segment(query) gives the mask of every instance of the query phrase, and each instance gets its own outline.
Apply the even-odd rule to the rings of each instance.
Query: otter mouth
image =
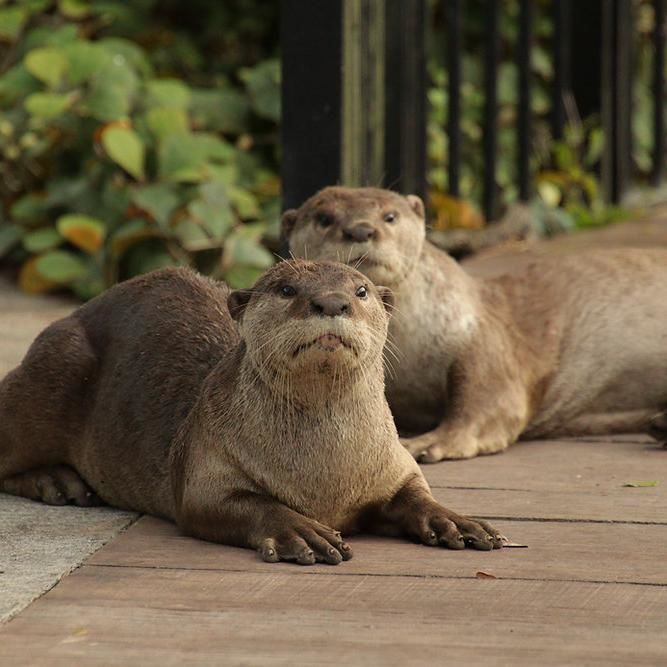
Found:
[[[343,348],[348,349],[354,352],[354,348],[343,338],[337,334],[329,333],[321,335],[314,339],[298,346],[293,353],[293,358],[297,356],[305,350],[315,347],[323,351],[331,353]]]

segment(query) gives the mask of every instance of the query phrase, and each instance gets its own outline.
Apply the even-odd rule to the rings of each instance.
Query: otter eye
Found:
[[[333,225],[334,221],[333,217],[326,213],[318,213],[316,217],[317,222],[321,227],[325,228]]]
[[[367,288],[365,286],[361,286],[356,290],[355,294],[358,298],[365,299],[367,298],[368,294]]]
[[[293,286],[289,285],[284,285],[279,288],[279,290],[280,294],[285,297],[292,297],[296,295],[297,291]]]
[[[383,218],[385,222],[391,223],[395,222],[399,215],[395,212],[388,212],[384,214]]]

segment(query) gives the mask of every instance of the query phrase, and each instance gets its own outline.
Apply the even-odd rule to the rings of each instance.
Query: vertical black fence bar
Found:
[[[484,93],[485,97],[484,112],[484,130],[483,141],[484,163],[483,192],[483,211],[487,220],[494,220],[496,212],[496,186],[497,138],[497,70],[499,51],[499,3],[494,0],[486,0],[486,35],[484,77]]]
[[[553,35],[554,49],[554,81],[551,125],[553,138],[557,140],[562,139],[566,120],[564,101],[564,97],[571,85],[570,79],[571,63],[571,11],[570,0],[554,0],[554,31]]]
[[[519,90],[517,123],[518,145],[518,161],[519,199],[526,202],[530,196],[530,183],[531,179],[530,166],[530,149],[532,130],[531,95],[531,57],[533,14],[533,0],[520,0],[519,11],[519,40],[517,52],[518,56]]]
[[[407,193],[411,192],[424,197],[426,193],[426,105],[425,0],[386,0],[386,52],[385,69],[386,73],[385,106],[385,186]]]
[[[339,181],[341,172],[342,84],[342,22],[343,0],[281,0],[282,98],[282,191],[284,208],[297,206],[319,189]]]
[[[462,23],[461,0],[446,0],[445,4],[446,18],[446,54],[448,77],[448,115],[447,126],[448,148],[448,191],[451,196],[458,197],[460,193],[461,139],[461,87]]]
[[[632,49],[633,21],[632,0],[610,0],[603,3],[603,13],[602,30],[603,34],[602,75],[603,88],[602,93],[602,118],[606,141],[602,175],[608,197],[614,203],[619,202],[627,188],[630,178],[632,145],[631,137],[632,87]]]
[[[653,37],[654,52],[653,71],[653,94],[654,136],[652,178],[655,185],[660,183],[664,172],[665,142],[664,111],[663,107],[665,96],[665,56],[664,52],[665,44],[665,0],[654,0],[654,17],[655,23]]]

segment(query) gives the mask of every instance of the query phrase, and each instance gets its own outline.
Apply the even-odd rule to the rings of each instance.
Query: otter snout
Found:
[[[313,296],[310,303],[311,312],[319,316],[328,317],[347,316],[351,309],[351,303],[347,296],[340,293],[332,293],[328,294]]]
[[[374,225],[364,222],[346,225],[342,229],[342,233],[344,240],[354,242],[366,242],[376,237],[377,231]]]

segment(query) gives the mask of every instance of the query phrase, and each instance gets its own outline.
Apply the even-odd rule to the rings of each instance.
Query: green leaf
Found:
[[[189,219],[184,219],[175,226],[173,231],[181,244],[186,250],[195,251],[211,247],[212,243],[209,237],[199,224],[193,220]]]
[[[188,212],[192,218],[211,234],[214,239],[219,240],[224,237],[234,224],[235,220],[225,185],[219,182],[212,182],[202,185],[199,190],[201,196],[188,205]]]
[[[131,104],[129,95],[124,88],[117,86],[95,86],[86,98],[84,105],[86,112],[95,119],[105,122],[116,120],[125,117],[129,114]]]
[[[240,217],[245,220],[252,219],[257,219],[260,215],[261,211],[256,197],[250,191],[237,187],[230,188],[229,196]]]
[[[23,237],[23,245],[26,250],[33,253],[40,253],[54,248],[61,244],[63,240],[59,233],[53,227],[49,227],[30,232]]]
[[[26,7],[17,6],[0,9],[0,39],[14,42],[19,35],[29,15]]]
[[[33,49],[50,46],[61,48],[64,44],[78,39],[78,26],[71,24],[56,26],[51,24],[38,26],[28,31],[22,40],[23,51],[28,52]]]
[[[62,50],[68,61],[67,77],[75,85],[83,82],[99,72],[101,68],[107,65],[111,56],[102,48],[97,44],[81,40],[65,45]]]
[[[187,109],[190,101],[190,90],[182,81],[175,79],[161,79],[152,81],[147,84],[147,106],[152,107],[156,106],[163,107],[168,107],[182,109]]]
[[[591,130],[588,139],[588,144],[584,160],[584,164],[589,167],[591,167],[600,160],[604,147],[604,132],[602,128],[596,127]]]
[[[83,0],[59,0],[58,4],[60,13],[66,17],[75,20],[82,19],[90,15],[91,11],[90,3]]]
[[[61,250],[54,250],[43,255],[37,259],[36,266],[36,270],[43,278],[58,283],[65,284],[85,277],[88,273],[88,268],[85,262],[78,256],[70,252]]]
[[[207,155],[195,134],[173,134],[165,137],[160,143],[158,152],[160,177],[166,180],[186,182],[196,182],[206,177],[206,169]]]
[[[171,212],[180,204],[180,199],[169,185],[160,183],[160,184],[149,185],[135,190],[132,196],[132,201],[142,209],[148,212],[163,229],[168,228]]]
[[[109,157],[122,167],[126,171],[139,180],[144,180],[144,170],[145,148],[143,142],[136,132],[130,128],[113,126],[105,130],[102,135],[102,143]]]
[[[187,114],[181,109],[170,107],[156,107],[151,109],[147,112],[146,119],[147,124],[152,133],[160,140],[171,134],[182,134],[188,132],[188,121]]]
[[[150,76],[152,73],[152,66],[147,55],[142,48],[133,42],[122,38],[115,37],[98,40],[96,44],[100,46],[115,59],[118,60],[117,56],[120,56],[120,60],[125,67],[129,66],[133,70],[139,73],[143,76]],[[97,9],[97,1],[92,8]]]
[[[49,47],[45,47],[32,50],[26,56],[24,61],[26,69],[34,76],[45,83],[50,87],[55,87],[59,84],[68,68],[68,62],[67,58],[61,49]]]
[[[225,271],[224,276],[225,282],[231,287],[235,289],[246,288],[252,287],[265,270],[263,269],[250,266],[236,265]]]
[[[48,209],[45,197],[30,193],[17,200],[10,208],[10,215],[12,219],[25,224],[33,224],[43,218]]]
[[[41,89],[41,85],[25,68],[21,62],[5,72],[0,78],[0,102],[7,107],[14,104],[31,93],[36,92]]]
[[[275,263],[275,259],[271,253],[250,233],[242,226],[228,236],[225,245],[225,264],[229,267],[239,265],[249,266],[261,269],[265,269],[271,266]]]
[[[658,481],[654,480],[648,481],[639,481],[625,482],[622,487],[640,488],[644,488],[655,487],[658,485]]]
[[[106,234],[106,227],[104,223],[97,219],[86,215],[78,214],[68,214],[59,217],[56,224],[57,228],[61,235],[71,243],[81,249],[90,254],[97,252],[102,247]]]
[[[68,109],[73,100],[71,96],[67,95],[52,93],[33,93],[26,98],[24,105],[26,110],[34,117],[48,119],[56,117]]]
[[[250,96],[252,107],[257,114],[274,121],[278,121],[280,117],[280,64],[277,58],[263,62],[251,69],[242,69],[239,76],[244,82]]]
[[[249,106],[247,98],[240,92],[232,89],[228,90],[211,90],[201,89],[192,91],[192,99],[190,108],[193,122],[198,128],[227,133],[240,134],[247,129]]]
[[[100,120],[107,121],[117,119],[129,114],[133,99],[138,91],[140,80],[133,66],[127,57],[123,54],[107,51],[106,63],[91,77],[91,89],[85,101],[85,106],[89,114]]]
[[[24,232],[20,226],[13,224],[0,224],[0,257],[4,256],[18,244],[22,237]]]

